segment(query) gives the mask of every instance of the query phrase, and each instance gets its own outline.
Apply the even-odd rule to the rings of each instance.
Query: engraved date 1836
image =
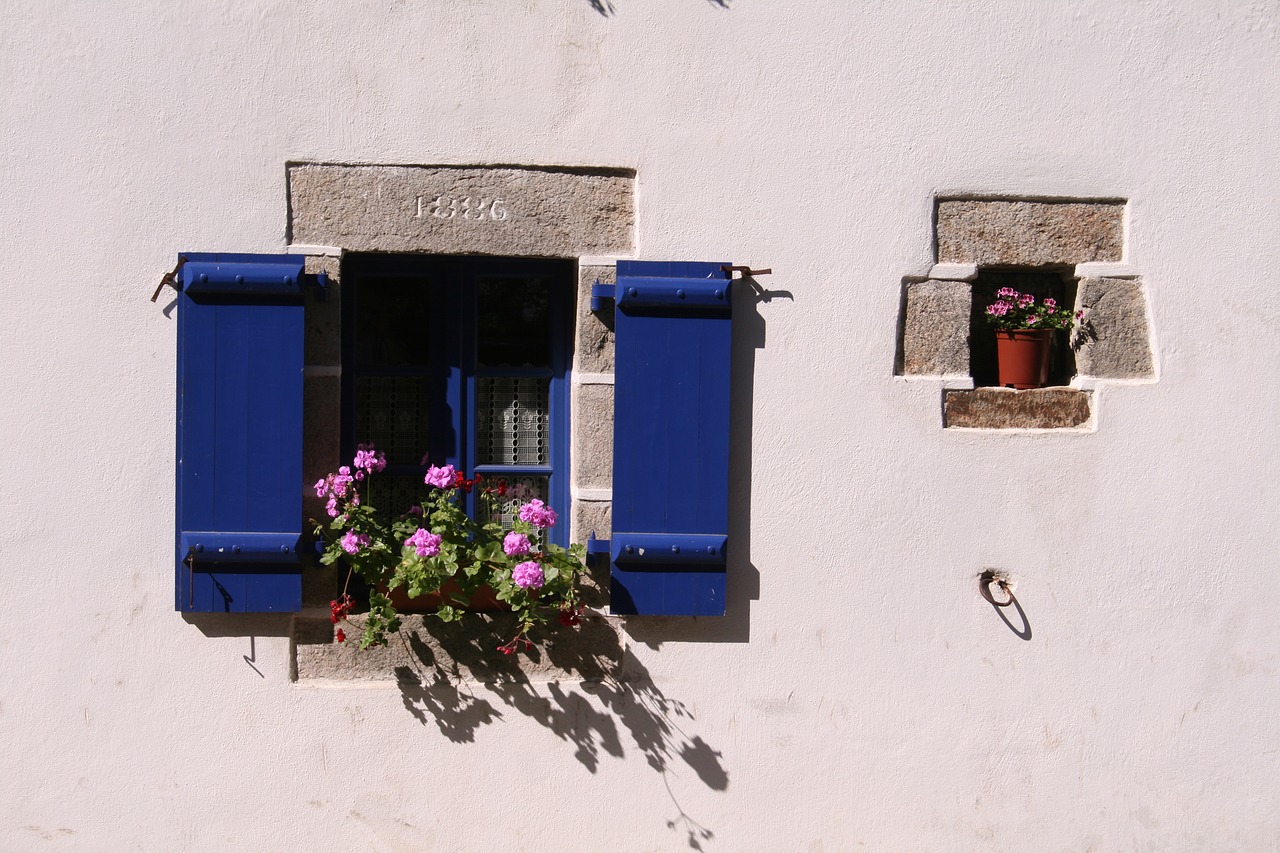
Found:
[[[492,198],[494,199],[440,195],[433,199],[428,196],[417,196],[415,218],[429,216],[439,219],[449,219],[458,218],[477,221],[501,221],[507,219],[509,214],[504,198]]]

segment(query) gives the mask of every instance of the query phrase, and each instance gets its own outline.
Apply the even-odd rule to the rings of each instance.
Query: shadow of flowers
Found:
[[[689,848],[700,850],[715,834],[684,812],[671,789],[668,773],[682,765],[692,770],[703,785],[714,791],[725,791],[730,780],[720,752],[688,729],[696,722],[686,704],[665,695],[635,655],[622,647],[620,635],[605,619],[586,620],[580,632],[547,642],[524,661],[501,655],[471,639],[429,622],[405,640],[413,659],[394,670],[406,709],[425,726],[434,723],[442,735],[457,743],[475,742],[478,727],[507,719],[514,712],[538,723],[572,748],[574,758],[594,774],[605,755],[621,759],[634,747],[661,778],[678,814],[666,823],[671,830],[684,833]]]

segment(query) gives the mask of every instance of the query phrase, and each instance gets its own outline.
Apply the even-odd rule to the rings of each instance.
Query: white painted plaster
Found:
[[[0,577],[6,596],[0,719],[0,850],[475,851],[881,851],[1266,850],[1280,848],[1280,572],[1277,300],[1274,291],[1280,79],[1274,3],[803,2],[612,0],[604,17],[583,0],[376,3],[233,0],[167,4],[120,0],[111,4],[10,2],[0,34],[0,247],[3,253]],[[724,620],[630,620],[629,655],[650,683],[406,693],[383,685],[293,684],[287,617],[184,619],[172,610],[174,314],[147,299],[179,251],[279,251],[286,229],[286,162],[600,164],[637,169],[637,256],[747,262],[772,267],[769,301],[738,302],[737,363],[751,372],[735,407],[729,614]],[[1160,382],[1108,388],[1096,431],[1032,435],[941,430],[937,388],[892,377],[903,270],[929,270],[935,195],[1128,198],[1127,258],[1147,280]],[[1021,640],[978,591],[983,569],[1012,571],[1032,636]]]

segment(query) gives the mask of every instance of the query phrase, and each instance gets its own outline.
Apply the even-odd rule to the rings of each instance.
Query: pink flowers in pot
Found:
[[[364,621],[360,648],[383,644],[401,623],[389,593],[401,589],[409,599],[433,595],[440,603],[435,615],[448,622],[464,618],[466,603],[484,595],[511,609],[517,618],[516,635],[499,648],[508,654],[530,646],[529,632],[558,614],[563,625],[578,624],[581,612],[576,580],[585,570],[585,547],[577,544],[566,549],[547,540],[547,531],[558,523],[558,513],[542,499],[530,496],[524,484],[489,483],[478,473],[471,479],[451,465],[436,466],[423,459],[422,485],[395,517],[369,503],[367,491],[373,479],[389,467],[385,455],[371,444],[360,444],[351,465],[314,483],[330,521],[316,524],[316,533],[326,541],[322,564],[346,563],[348,580],[358,574],[368,586],[367,612],[349,618]],[[334,620],[347,622],[353,601],[344,587]],[[572,613],[576,618],[565,621],[562,614]]]
[[[1010,287],[1003,287],[997,291],[995,300],[986,307],[984,315],[993,328],[1005,330],[1049,328],[1047,329],[1068,329],[1084,312],[1072,313],[1071,308],[1059,307],[1055,299],[1047,297],[1038,302],[1035,296],[1020,292]]]

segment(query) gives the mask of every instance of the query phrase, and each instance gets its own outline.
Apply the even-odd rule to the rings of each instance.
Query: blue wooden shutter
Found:
[[[303,257],[283,255],[188,254],[184,253],[178,311],[176,609],[191,612],[294,612],[301,606],[302,442],[304,310],[302,296]]]
[[[620,614],[661,615],[723,615],[725,610],[728,491],[730,359],[731,326],[729,273],[718,263],[666,263],[618,262],[615,304],[615,404],[611,562],[611,611]]]

